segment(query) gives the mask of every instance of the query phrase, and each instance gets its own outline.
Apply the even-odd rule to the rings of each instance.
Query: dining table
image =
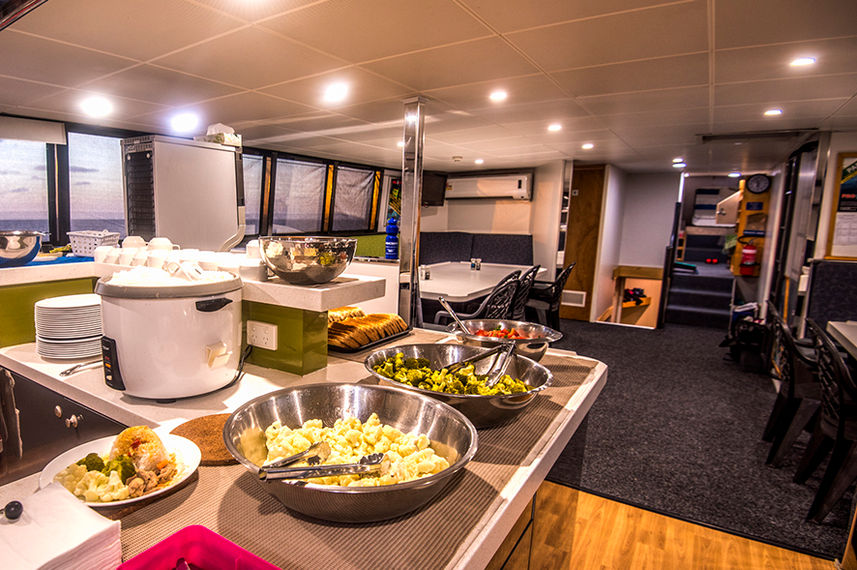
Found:
[[[532,267],[528,265],[502,264],[498,263],[481,263],[480,269],[471,268],[471,262],[441,262],[425,266],[429,276],[420,278],[420,298],[436,300],[440,297],[444,297],[448,302],[465,302],[472,301],[486,295],[505,277],[515,271],[524,271]],[[547,269],[543,267],[538,270],[536,278],[542,277],[547,274]]]
[[[848,321],[827,321],[826,329],[830,336],[838,342],[849,354],[857,362],[857,321],[850,320]]]

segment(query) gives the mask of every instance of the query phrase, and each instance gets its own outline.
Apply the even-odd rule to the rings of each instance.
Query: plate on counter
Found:
[[[156,431],[168,454],[174,454],[177,472],[172,481],[169,485],[138,497],[109,502],[94,502],[82,501],[86,505],[96,508],[110,508],[134,503],[171,492],[194,473],[200,464],[201,456],[200,450],[195,443],[183,437],[170,434],[164,434]],[[45,488],[53,482],[55,476],[69,466],[93,452],[103,456],[108,454],[118,434],[82,444],[63,453],[52,460],[42,471],[39,478],[39,488]]]

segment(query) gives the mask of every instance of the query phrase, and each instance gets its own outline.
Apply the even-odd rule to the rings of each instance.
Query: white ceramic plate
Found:
[[[80,294],[76,295],[69,295],[44,299],[36,302],[35,306],[39,308],[55,309],[78,308],[100,305],[101,301],[100,295],[94,294]]]
[[[156,430],[168,453],[174,453],[177,466],[177,473],[170,485],[138,497],[112,502],[85,502],[86,505],[93,507],[114,507],[133,503],[169,492],[195,472],[201,460],[201,453],[196,444],[186,438],[166,433],[161,433]],[[55,475],[70,465],[85,457],[89,453],[95,452],[101,455],[108,454],[116,437],[115,435],[98,439],[78,446],[61,454],[52,460],[42,471],[39,478],[39,487],[44,488],[52,483]]]

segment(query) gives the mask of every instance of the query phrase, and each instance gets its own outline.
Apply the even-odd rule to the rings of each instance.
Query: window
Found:
[[[278,159],[276,165],[276,182],[274,190],[273,219],[272,233],[278,234],[284,233],[317,232],[321,230],[326,172],[326,165],[319,163],[289,159]]]
[[[122,152],[120,138],[74,133],[68,133],[70,227],[71,231],[88,230],[107,230],[120,233],[124,238],[126,231],[122,169]]]
[[[263,165],[264,160],[262,156],[244,154],[242,160],[243,165],[246,226],[245,235],[258,235],[260,230],[259,221],[261,206],[261,193],[262,187]]]
[[[49,228],[46,156],[46,144],[39,142],[0,139],[0,215],[0,229],[9,230],[28,230],[48,232]]]
[[[337,167],[333,219],[331,230],[336,231],[356,230],[361,231],[369,230],[374,184],[374,171],[341,166]]]

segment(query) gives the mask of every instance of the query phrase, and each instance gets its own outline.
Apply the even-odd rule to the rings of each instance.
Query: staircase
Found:
[[[723,236],[718,235],[686,235],[684,261],[693,264],[697,267],[697,274],[673,270],[665,318],[666,323],[688,324],[728,330],[734,277],[729,269],[727,256],[721,252]],[[705,260],[718,260],[713,264],[708,264]]]

